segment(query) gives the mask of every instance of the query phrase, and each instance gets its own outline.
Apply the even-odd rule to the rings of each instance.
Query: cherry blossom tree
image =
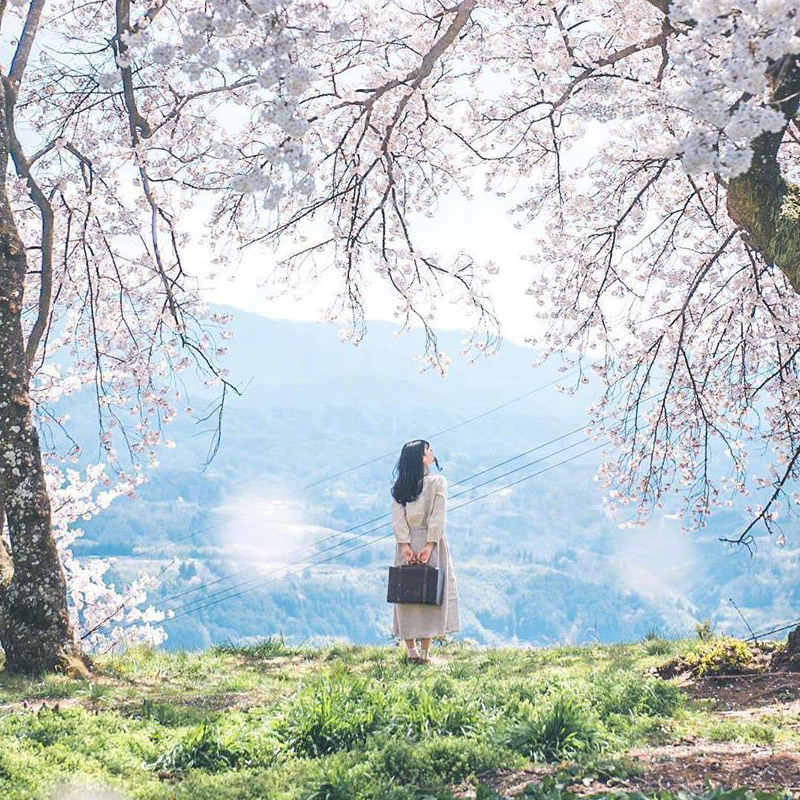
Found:
[[[289,11],[273,2],[223,4],[212,10],[157,2],[133,11],[128,1],[83,3],[34,1],[0,5],[0,23],[7,59],[0,82],[0,158],[4,180],[0,189],[0,503],[0,639],[8,670],[85,669],[84,648],[115,637],[109,626],[126,621],[126,640],[160,641],[159,614],[142,608],[148,576],[119,592],[103,582],[104,563],[82,564],[72,557],[69,544],[80,531],[72,523],[98,512],[116,496],[134,493],[163,443],[163,427],[177,414],[178,374],[193,363],[220,398],[209,414],[217,426],[210,459],[218,446],[226,394],[236,390],[221,365],[230,318],[212,312],[199,295],[197,279],[184,264],[189,230],[204,223],[188,214],[203,187],[241,199],[234,170],[240,148],[262,147],[259,104],[288,102],[304,85],[293,64],[297,38],[316,34],[315,24],[326,21],[322,9],[297,3]],[[66,416],[55,411],[58,399],[86,387],[94,391],[99,445],[97,464],[83,477],[67,465],[79,456]],[[303,153],[286,145],[287,163],[294,165]]]
[[[672,492],[683,499],[687,524],[697,526],[734,495],[753,493],[752,524],[729,539],[750,546],[758,524],[776,532],[798,496],[786,496],[797,475],[799,438],[797,186],[798,4],[789,0],[484,0],[351,1],[334,7],[297,0],[210,0],[201,7],[180,1],[17,0],[0,6],[4,51],[0,135],[4,182],[0,188],[0,486],[7,528],[0,551],[0,640],[10,669],[33,671],[67,666],[81,657],[75,629],[89,641],[124,614],[148,635],[153,616],[138,610],[143,586],[118,601],[103,594],[100,575],[83,576],[68,555],[69,528],[54,520],[52,501],[61,490],[66,507],[99,509],[114,494],[133,491],[162,441],[162,426],[177,414],[175,376],[194,362],[220,392],[219,413],[233,385],[219,363],[228,320],[213,317],[197,290],[198,252],[228,270],[243,251],[278,249],[264,282],[280,291],[328,271],[340,281],[329,315],[346,321],[345,336],[357,343],[365,332],[364,285],[382,279],[396,294],[400,321],[426,329],[426,364],[445,372],[449,357],[439,351],[433,327],[441,298],[460,302],[470,334],[465,350],[491,353],[499,337],[486,286],[497,266],[461,253],[445,258],[419,245],[417,221],[453,195],[487,192],[505,197],[520,226],[537,221],[530,245],[532,310],[550,324],[546,335],[530,338],[545,354],[590,352],[608,391],[592,411],[592,433],[613,443],[600,474],[616,505],[632,507],[639,523]],[[60,451],[40,448],[39,434],[49,423],[68,434],[68,422],[51,410],[57,398],[88,385],[94,388],[103,463],[114,471],[71,480]],[[747,470],[752,449],[766,446],[773,458],[766,475]],[[80,600],[97,595],[86,610],[68,600],[63,561]],[[730,461],[720,472],[716,452]]]
[[[294,232],[302,245],[284,264],[283,283],[304,279],[301,264],[313,255],[341,270],[344,302],[356,332],[361,324],[360,269],[369,264],[392,283],[400,295],[399,315],[429,317],[446,279],[461,279],[465,308],[482,309],[481,288],[494,264],[475,265],[464,253],[451,265],[419,248],[412,231],[416,215],[434,212],[451,193],[491,192],[506,198],[519,226],[537,222],[530,238],[531,294],[537,316],[547,323],[547,333],[529,338],[544,354],[565,353],[567,369],[577,353],[590,353],[607,392],[591,410],[591,434],[611,441],[600,475],[615,511],[629,506],[627,524],[643,524],[671,493],[681,499],[686,527],[702,527],[713,509],[730,505],[738,494],[749,498],[750,522],[723,540],[752,548],[759,525],[785,542],[781,524],[795,513],[800,441],[800,388],[797,372],[800,265],[797,109],[800,102],[800,4],[787,0],[588,0],[420,2],[346,4],[350,17],[333,40],[317,42],[302,57],[320,76],[299,103],[310,126],[304,137],[314,162],[314,188],[307,199],[294,194],[280,198],[276,223],[252,240],[282,240]],[[488,337],[473,344],[487,352],[493,340],[491,315],[478,312],[476,324]],[[748,469],[753,453],[770,455],[767,470]],[[315,236],[308,218],[324,214],[329,229]],[[272,169],[260,154],[251,159],[252,170]],[[433,345],[427,355],[432,366],[446,367]],[[247,208],[239,206],[231,220],[243,220]],[[589,379],[581,373],[570,393]]]

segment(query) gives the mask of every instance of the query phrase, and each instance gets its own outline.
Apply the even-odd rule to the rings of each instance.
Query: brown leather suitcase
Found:
[[[442,601],[444,578],[443,571],[426,564],[409,564],[389,568],[389,576],[387,596],[387,602],[394,603],[420,603],[434,605],[440,605]]]

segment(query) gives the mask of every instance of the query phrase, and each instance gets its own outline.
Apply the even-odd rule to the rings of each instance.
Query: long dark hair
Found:
[[[422,491],[424,474],[423,458],[426,447],[430,447],[429,442],[420,439],[411,441],[404,445],[393,472],[397,477],[391,491],[392,495],[397,502],[404,505],[417,499]],[[441,470],[438,460],[434,458],[437,469]]]

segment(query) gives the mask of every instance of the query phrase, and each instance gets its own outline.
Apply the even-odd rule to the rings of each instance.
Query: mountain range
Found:
[[[800,605],[796,577],[799,548],[791,536],[783,549],[764,538],[755,557],[727,549],[717,539],[745,522],[744,510],[735,507],[715,516],[702,534],[684,532],[669,512],[652,518],[644,529],[624,529],[609,513],[595,476],[600,454],[582,439],[587,407],[599,394],[591,382],[574,396],[556,391],[554,383],[571,381],[551,360],[536,368],[534,350],[505,341],[497,354],[470,362],[460,355],[462,333],[442,330],[439,347],[454,359],[446,377],[418,368],[423,339],[416,331],[399,336],[391,323],[373,322],[359,347],[341,342],[335,326],[267,318],[221,305],[214,310],[235,315],[225,365],[243,394],[227,396],[219,451],[204,468],[213,435],[213,422],[197,423],[215,399],[200,381],[186,375],[185,412],[164,430],[177,447],[160,451],[158,464],[135,498],[120,498],[83,526],[74,550],[81,558],[111,558],[113,580],[124,583],[145,570],[152,574],[174,559],[150,599],[176,611],[166,623],[168,647],[195,648],[230,639],[238,642],[282,632],[287,641],[379,643],[390,639],[391,607],[385,601],[386,572],[395,546],[386,523],[393,465],[405,440],[429,438],[450,485],[448,532],[459,582],[462,637],[484,644],[632,640],[654,630],[662,635],[685,634],[706,618],[719,629],[738,634],[756,629],[794,618]],[[93,451],[92,397],[87,393],[63,400],[62,408],[80,422],[70,431],[83,446],[87,464]]]

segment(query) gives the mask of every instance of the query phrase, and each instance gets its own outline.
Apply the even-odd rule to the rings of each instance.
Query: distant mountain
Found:
[[[443,331],[440,347],[454,358],[448,377],[419,372],[414,358],[423,348],[419,335],[396,336],[394,326],[376,321],[360,347],[340,343],[335,327],[271,319],[221,306],[235,315],[226,363],[233,381],[246,388],[242,397],[228,396],[220,451],[205,472],[201,470],[212,436],[184,413],[165,430],[178,447],[161,451],[160,464],[135,500],[118,499],[103,514],[83,524],[86,535],[76,543],[81,557],[112,557],[119,581],[178,555],[180,560],[153,594],[154,601],[181,593],[165,606],[176,609],[176,619],[167,622],[168,646],[196,647],[223,640],[282,632],[292,640],[344,639],[366,644],[387,640],[392,609],[385,601],[386,568],[392,559],[392,540],[378,522],[347,534],[340,533],[387,512],[392,466],[404,440],[429,436],[451,486],[449,533],[461,589],[462,635],[480,642],[616,641],[640,637],[649,630],[681,633],[706,616],[733,633],[746,630],[728,598],[732,597],[754,627],[794,617],[800,605],[796,586],[797,542],[781,550],[764,541],[758,560],[728,554],[716,536],[739,526],[744,518],[734,509],[718,517],[704,536],[685,535],[669,517],[654,518],[648,528],[630,532],[608,517],[594,477],[598,453],[588,454],[538,475],[533,474],[582,453],[579,433],[457,486],[457,482],[586,424],[585,410],[598,391],[590,385],[573,397],[548,388],[520,399],[521,395],[565,377],[554,362],[533,368],[534,350],[505,342],[497,355],[469,364],[459,355],[461,334]],[[73,432],[92,454],[91,398],[86,395],[63,404],[85,427]],[[188,404],[199,417],[213,397],[187,375]],[[377,542],[343,555],[343,551],[366,541],[351,537],[370,529]],[[459,504],[528,477],[517,485],[459,508]],[[326,562],[303,569],[300,558]],[[513,469],[506,478],[477,486]]]

